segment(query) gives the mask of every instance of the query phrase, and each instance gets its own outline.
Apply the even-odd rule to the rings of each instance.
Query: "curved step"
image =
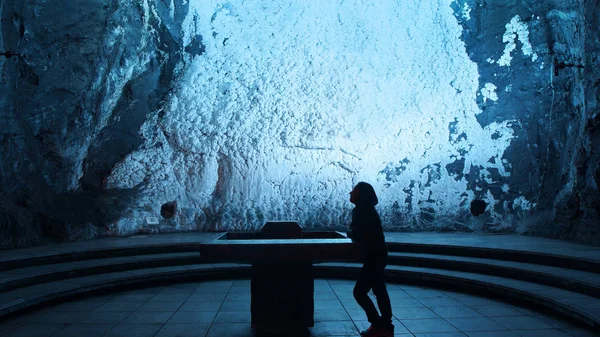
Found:
[[[600,329],[600,299],[542,285],[499,277],[462,272],[426,268],[390,266],[386,270],[386,277],[392,282],[424,284],[435,287],[502,297],[502,299],[522,304],[526,304],[570,317],[595,329]],[[87,293],[136,285],[156,285],[162,282],[172,281],[181,282],[203,279],[249,277],[251,269],[249,265],[229,264],[200,264],[156,269],[151,268],[75,278],[64,281],[59,281],[13,290],[0,295],[0,321],[11,315],[38,305],[63,300]],[[355,278],[360,271],[362,265],[354,263],[327,263],[315,265],[314,273],[316,277]]]
[[[574,269],[591,272],[596,272],[600,270],[600,261],[579,257],[546,253],[517,250],[493,248],[461,246],[455,245],[431,244],[409,243],[387,242],[388,248],[390,252],[399,252],[416,253],[457,256],[481,258],[492,258],[500,260],[531,263],[557,267],[568,269]]]
[[[429,268],[389,266],[386,269],[386,277],[388,281],[399,283],[412,283],[434,287],[501,298],[502,300],[519,304],[525,304],[533,307],[569,317],[596,329],[600,329],[600,299],[585,295],[534,283],[493,276]],[[328,263],[326,264],[315,265],[315,275],[322,277],[334,277],[341,272],[357,278],[361,265],[349,263]]]
[[[0,260],[0,271],[6,271],[16,269],[46,265],[87,260],[144,255],[199,252],[198,246],[202,243],[180,243],[156,244],[122,247],[117,248],[113,247],[100,249],[78,250],[62,253],[43,254],[32,256],[18,256]]]
[[[192,253],[149,254],[119,257],[68,262],[23,268],[2,272],[0,278],[0,293],[14,289],[44,283],[72,278],[105,273],[118,272],[137,269],[166,267],[182,265],[198,264],[203,262],[199,254],[196,252]]]
[[[552,286],[600,298],[600,273],[594,273],[583,271],[530,263],[498,260],[497,259],[454,256],[448,256],[432,254],[389,252],[389,264],[452,270],[499,276]]]
[[[427,254],[446,255],[481,258],[490,258],[501,260],[530,263],[591,272],[597,272],[600,268],[600,260],[594,260],[581,257],[519,250],[439,244],[404,243],[387,241],[390,252],[420,253]],[[205,241],[200,240],[196,242],[146,244],[131,246],[83,250],[73,250],[69,252],[14,256],[0,260],[0,271],[7,271],[22,268],[44,265],[85,260],[141,255],[179,253],[188,253],[199,252],[199,246]]]
[[[196,280],[249,277],[251,267],[247,265],[224,263],[222,264],[200,264],[184,266],[157,268],[149,268],[132,271],[124,271],[81,277],[35,285],[10,291],[0,294],[0,321],[20,312],[40,305],[68,299],[84,294],[132,286],[154,285],[161,282],[171,281],[182,282]]]
[[[391,252],[389,264],[452,270],[494,275],[527,281],[565,289],[600,298],[600,274],[548,266],[491,259],[475,258],[429,254],[405,253]],[[2,273],[0,277],[0,292],[8,291],[12,289],[71,278],[107,273],[147,268],[154,268],[205,263],[198,253],[149,254],[121,257],[88,260],[17,269]]]

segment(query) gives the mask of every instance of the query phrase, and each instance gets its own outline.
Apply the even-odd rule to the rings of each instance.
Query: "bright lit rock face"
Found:
[[[477,67],[468,57],[461,37],[462,29],[453,14],[449,0],[420,2],[365,4],[361,2],[278,2],[250,1],[199,5],[187,15],[184,35],[205,35],[205,53],[193,60],[179,83],[161,119],[148,121],[142,128],[147,133],[145,146],[132,154],[117,166],[109,181],[116,187],[130,187],[150,178],[149,203],[178,199],[183,207],[191,208],[218,229],[249,229],[261,226],[266,219],[297,219],[301,224],[328,227],[345,225],[350,207],[348,193],[356,182],[363,180],[373,184],[381,200],[379,209],[388,227],[406,226],[432,229],[445,224],[468,211],[462,206],[474,197],[464,177],[471,165],[484,169],[494,168],[506,175],[510,174],[509,165],[501,160],[513,137],[510,122],[494,123],[482,128],[475,116],[481,112],[476,102],[479,85]],[[461,171],[449,173],[445,167],[457,161],[463,162]],[[181,225],[190,224],[190,219],[181,219]]]
[[[480,5],[474,0],[374,1],[257,1],[143,0],[127,1],[74,0],[60,4],[38,1],[5,0],[0,6],[0,51],[10,50],[21,55],[1,58],[0,107],[5,128],[0,131],[0,231],[3,247],[32,244],[42,235],[71,239],[150,232],[197,230],[254,230],[270,219],[294,219],[306,227],[343,228],[349,220],[349,192],[359,180],[373,184],[381,202],[378,206],[386,230],[448,230],[525,233],[600,244],[598,142],[598,54],[598,1],[509,0]],[[484,215],[474,218],[468,211],[472,199],[484,199],[489,205]],[[168,220],[160,218],[160,205],[176,200],[178,213]],[[147,225],[147,216],[161,219],[159,226]]]

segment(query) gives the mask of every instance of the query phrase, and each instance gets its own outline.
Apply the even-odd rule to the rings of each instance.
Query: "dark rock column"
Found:
[[[110,233],[104,226],[121,215],[136,199],[137,190],[107,190],[103,184],[115,164],[142,144],[139,128],[147,118],[158,118],[177,75],[176,68],[202,50],[201,37],[195,38],[197,48],[183,45],[179,32],[188,7],[183,1],[175,1],[175,15],[171,16],[162,1],[121,2],[116,0],[30,1],[4,0],[0,6],[2,33],[0,47],[20,55],[7,59],[0,56],[2,125],[0,132],[0,187],[2,191],[0,230],[5,246],[14,246],[17,235],[30,243],[36,242],[41,232],[62,238],[81,238]]]
[[[463,36],[471,59],[479,64],[481,86],[488,82],[494,83],[498,88],[498,102],[481,100],[479,104],[483,112],[478,116],[481,125],[508,120],[517,120],[513,127],[516,136],[503,157],[510,165],[511,177],[494,176],[495,185],[487,185],[477,180],[477,175],[469,177],[469,184],[483,188],[482,194],[489,190],[498,202],[493,209],[504,217],[502,224],[489,230],[515,232],[579,241],[599,245],[600,241],[598,203],[599,198],[598,147],[598,68],[599,2],[572,0],[510,0],[506,1],[464,0],[454,4],[457,17],[465,29]],[[518,52],[523,43],[517,42],[510,67],[499,67],[497,62],[490,62],[502,49],[502,36],[506,30],[505,24],[517,15],[528,25],[531,44],[538,57],[536,62]],[[521,212],[512,207],[518,195],[536,204],[530,211]],[[471,20],[461,20],[461,9],[465,2],[471,7]],[[507,194],[499,187],[506,183],[510,188]],[[504,203],[514,210],[506,213]],[[499,90],[505,87],[511,90]]]

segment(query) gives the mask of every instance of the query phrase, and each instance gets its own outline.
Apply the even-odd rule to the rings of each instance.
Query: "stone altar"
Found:
[[[278,222],[267,222],[259,232],[227,232],[210,242],[201,245],[200,254],[207,259],[223,262],[246,263],[252,264],[251,290],[251,326],[258,332],[268,330],[300,332],[314,326],[314,281],[312,267],[314,262],[354,261],[361,258],[363,250],[360,244],[354,243],[342,233],[331,231],[303,231],[296,221],[280,221]]]

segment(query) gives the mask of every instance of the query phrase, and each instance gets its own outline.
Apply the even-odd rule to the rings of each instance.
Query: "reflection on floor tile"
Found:
[[[439,318],[433,318],[431,319],[418,319],[406,320],[401,319],[400,321],[408,330],[414,334],[421,333],[451,332],[458,331],[455,327],[443,319]]]
[[[161,329],[161,325],[145,324],[119,324],[108,332],[108,334],[102,336],[105,337],[151,337],[155,336],[157,332]],[[87,335],[79,335],[79,337],[83,336],[87,337]]]
[[[15,336],[42,337],[46,337],[51,336],[67,327],[67,324],[38,324],[32,323],[23,325],[2,335],[2,337],[8,336],[12,337]]]
[[[181,324],[167,323],[162,327],[154,337],[204,337],[207,333],[210,327],[210,324]]]
[[[56,334],[62,337],[83,337],[81,336],[90,337],[101,337],[105,335],[115,324],[99,323],[94,324],[72,324],[61,330]]]

